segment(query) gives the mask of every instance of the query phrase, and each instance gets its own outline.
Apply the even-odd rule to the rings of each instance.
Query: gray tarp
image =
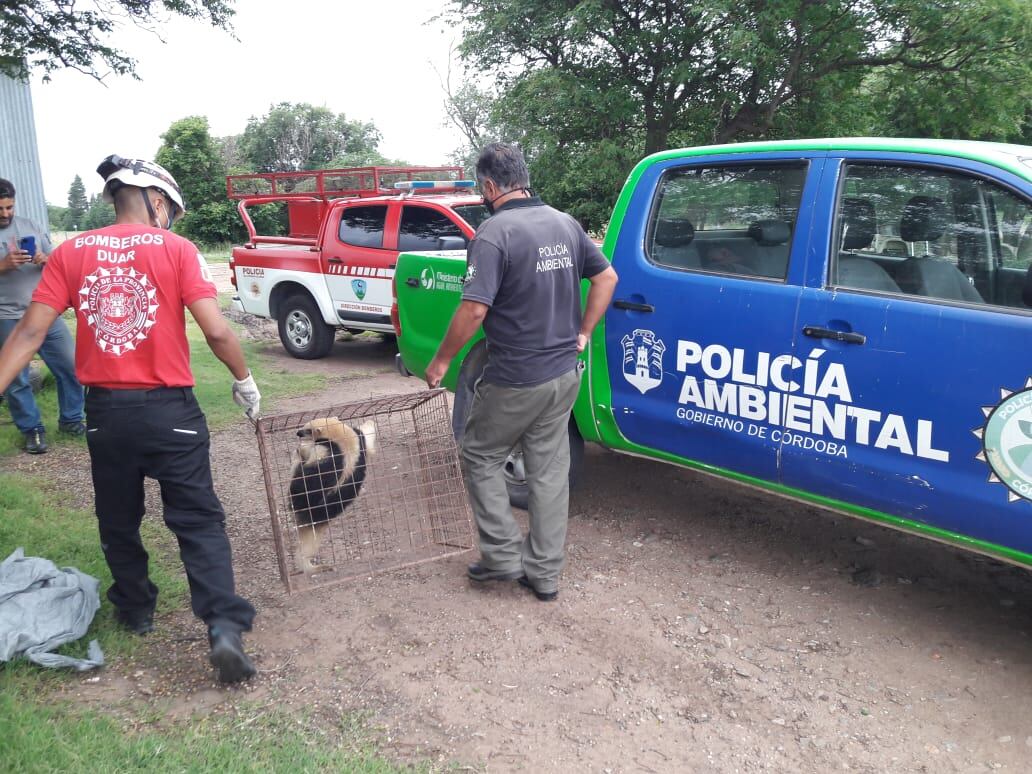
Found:
[[[19,547],[0,564],[0,661],[8,661],[20,655],[44,667],[71,667],[81,672],[103,665],[104,657],[97,640],[89,642],[87,659],[78,659],[49,652],[66,643],[83,637],[100,605],[98,580],[73,568],[58,569],[51,561],[38,557],[25,557],[23,549]]]

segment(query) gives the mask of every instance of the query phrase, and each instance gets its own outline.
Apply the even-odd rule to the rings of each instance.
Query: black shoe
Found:
[[[74,436],[83,436],[86,432],[86,426],[83,420],[71,423],[63,423],[59,424],[59,431],[66,434]]]
[[[45,431],[41,428],[37,428],[24,433],[25,444],[24,448],[27,453],[34,454],[41,454],[46,452],[48,448],[45,436]]]
[[[218,670],[218,680],[223,683],[235,683],[254,676],[257,670],[243,650],[241,634],[235,631],[221,631],[215,628],[210,631],[211,651],[209,658],[211,663]]]
[[[484,567],[478,563],[474,563],[467,566],[467,576],[472,580],[476,582],[497,581],[510,581],[519,579],[523,575],[522,571],[513,571],[507,572],[492,570]]]
[[[154,630],[153,613],[149,612],[145,613],[135,612],[117,611],[116,618],[121,625],[138,635],[146,635]]]
[[[539,601],[548,602],[557,600],[558,594],[558,590],[549,592],[543,592],[536,589],[525,575],[518,578],[518,583],[525,588],[531,590]]]

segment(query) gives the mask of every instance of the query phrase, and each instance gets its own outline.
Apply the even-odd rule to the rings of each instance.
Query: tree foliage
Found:
[[[603,211],[614,201],[621,179],[640,156],[672,146],[775,137],[860,133],[938,135],[1007,140],[1028,131],[1032,68],[1032,5],[1025,0],[706,0],[688,3],[678,0],[451,0],[450,16],[465,31],[460,53],[471,69],[495,73],[498,96],[491,122],[525,147],[536,183],[561,207],[587,207],[584,191],[600,184],[608,193]]]
[[[112,38],[124,21],[153,31],[174,15],[207,22],[216,27],[228,29],[233,12],[230,0],[95,0],[88,4],[69,2],[65,0],[5,0],[0,11],[0,70],[14,77],[24,78],[31,70],[41,70],[45,75],[60,68],[74,68],[100,80],[105,68],[119,75],[133,74],[136,62],[112,44]]]
[[[226,242],[243,236],[243,228],[233,203],[227,200],[225,186],[226,169],[217,142],[211,137],[207,117],[191,116],[173,122],[161,137],[163,142],[154,159],[171,173],[182,190],[188,212],[175,229],[189,238],[206,243]]]
[[[88,206],[85,214],[83,218],[80,222],[79,230],[89,230],[101,228],[113,224],[116,216],[112,203],[104,202],[100,194],[96,194],[90,197]]]
[[[65,211],[65,219],[62,224],[62,228],[73,230],[81,227],[84,222],[84,217],[89,206],[84,184],[80,176],[76,174],[71,184],[68,192],[67,207]]]
[[[327,108],[305,104],[280,103],[272,106],[264,116],[251,118],[235,146],[235,153],[253,170],[262,172],[297,171],[342,166],[357,166],[384,162],[377,150],[381,135],[372,122],[348,121],[343,114],[335,114]]]

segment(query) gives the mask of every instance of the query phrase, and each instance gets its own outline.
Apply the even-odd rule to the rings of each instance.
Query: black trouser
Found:
[[[144,512],[144,477],[159,481],[166,525],[176,534],[189,583],[193,613],[210,626],[249,631],[256,611],[250,603],[235,594],[230,545],[225,531],[224,512],[214,491],[209,458],[209,435],[204,416],[190,388],[161,388],[147,391],[88,388],[86,401],[87,431],[101,544],[114,580],[107,597],[121,613],[131,616],[153,612],[159,590],[148,578],[148,556],[138,532]]]

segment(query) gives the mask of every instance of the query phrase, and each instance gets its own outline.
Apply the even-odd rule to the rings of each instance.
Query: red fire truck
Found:
[[[397,255],[402,251],[463,250],[487,212],[471,181],[462,179],[462,167],[364,167],[298,172],[234,175],[227,177],[227,195],[238,202],[238,208],[249,235],[248,243],[233,249],[230,268],[236,292],[232,303],[238,311],[277,320],[282,344],[291,355],[303,359],[318,359],[330,353],[337,329],[394,333],[391,321],[392,285]],[[260,235],[247,208],[275,202],[286,204],[287,235]]]

